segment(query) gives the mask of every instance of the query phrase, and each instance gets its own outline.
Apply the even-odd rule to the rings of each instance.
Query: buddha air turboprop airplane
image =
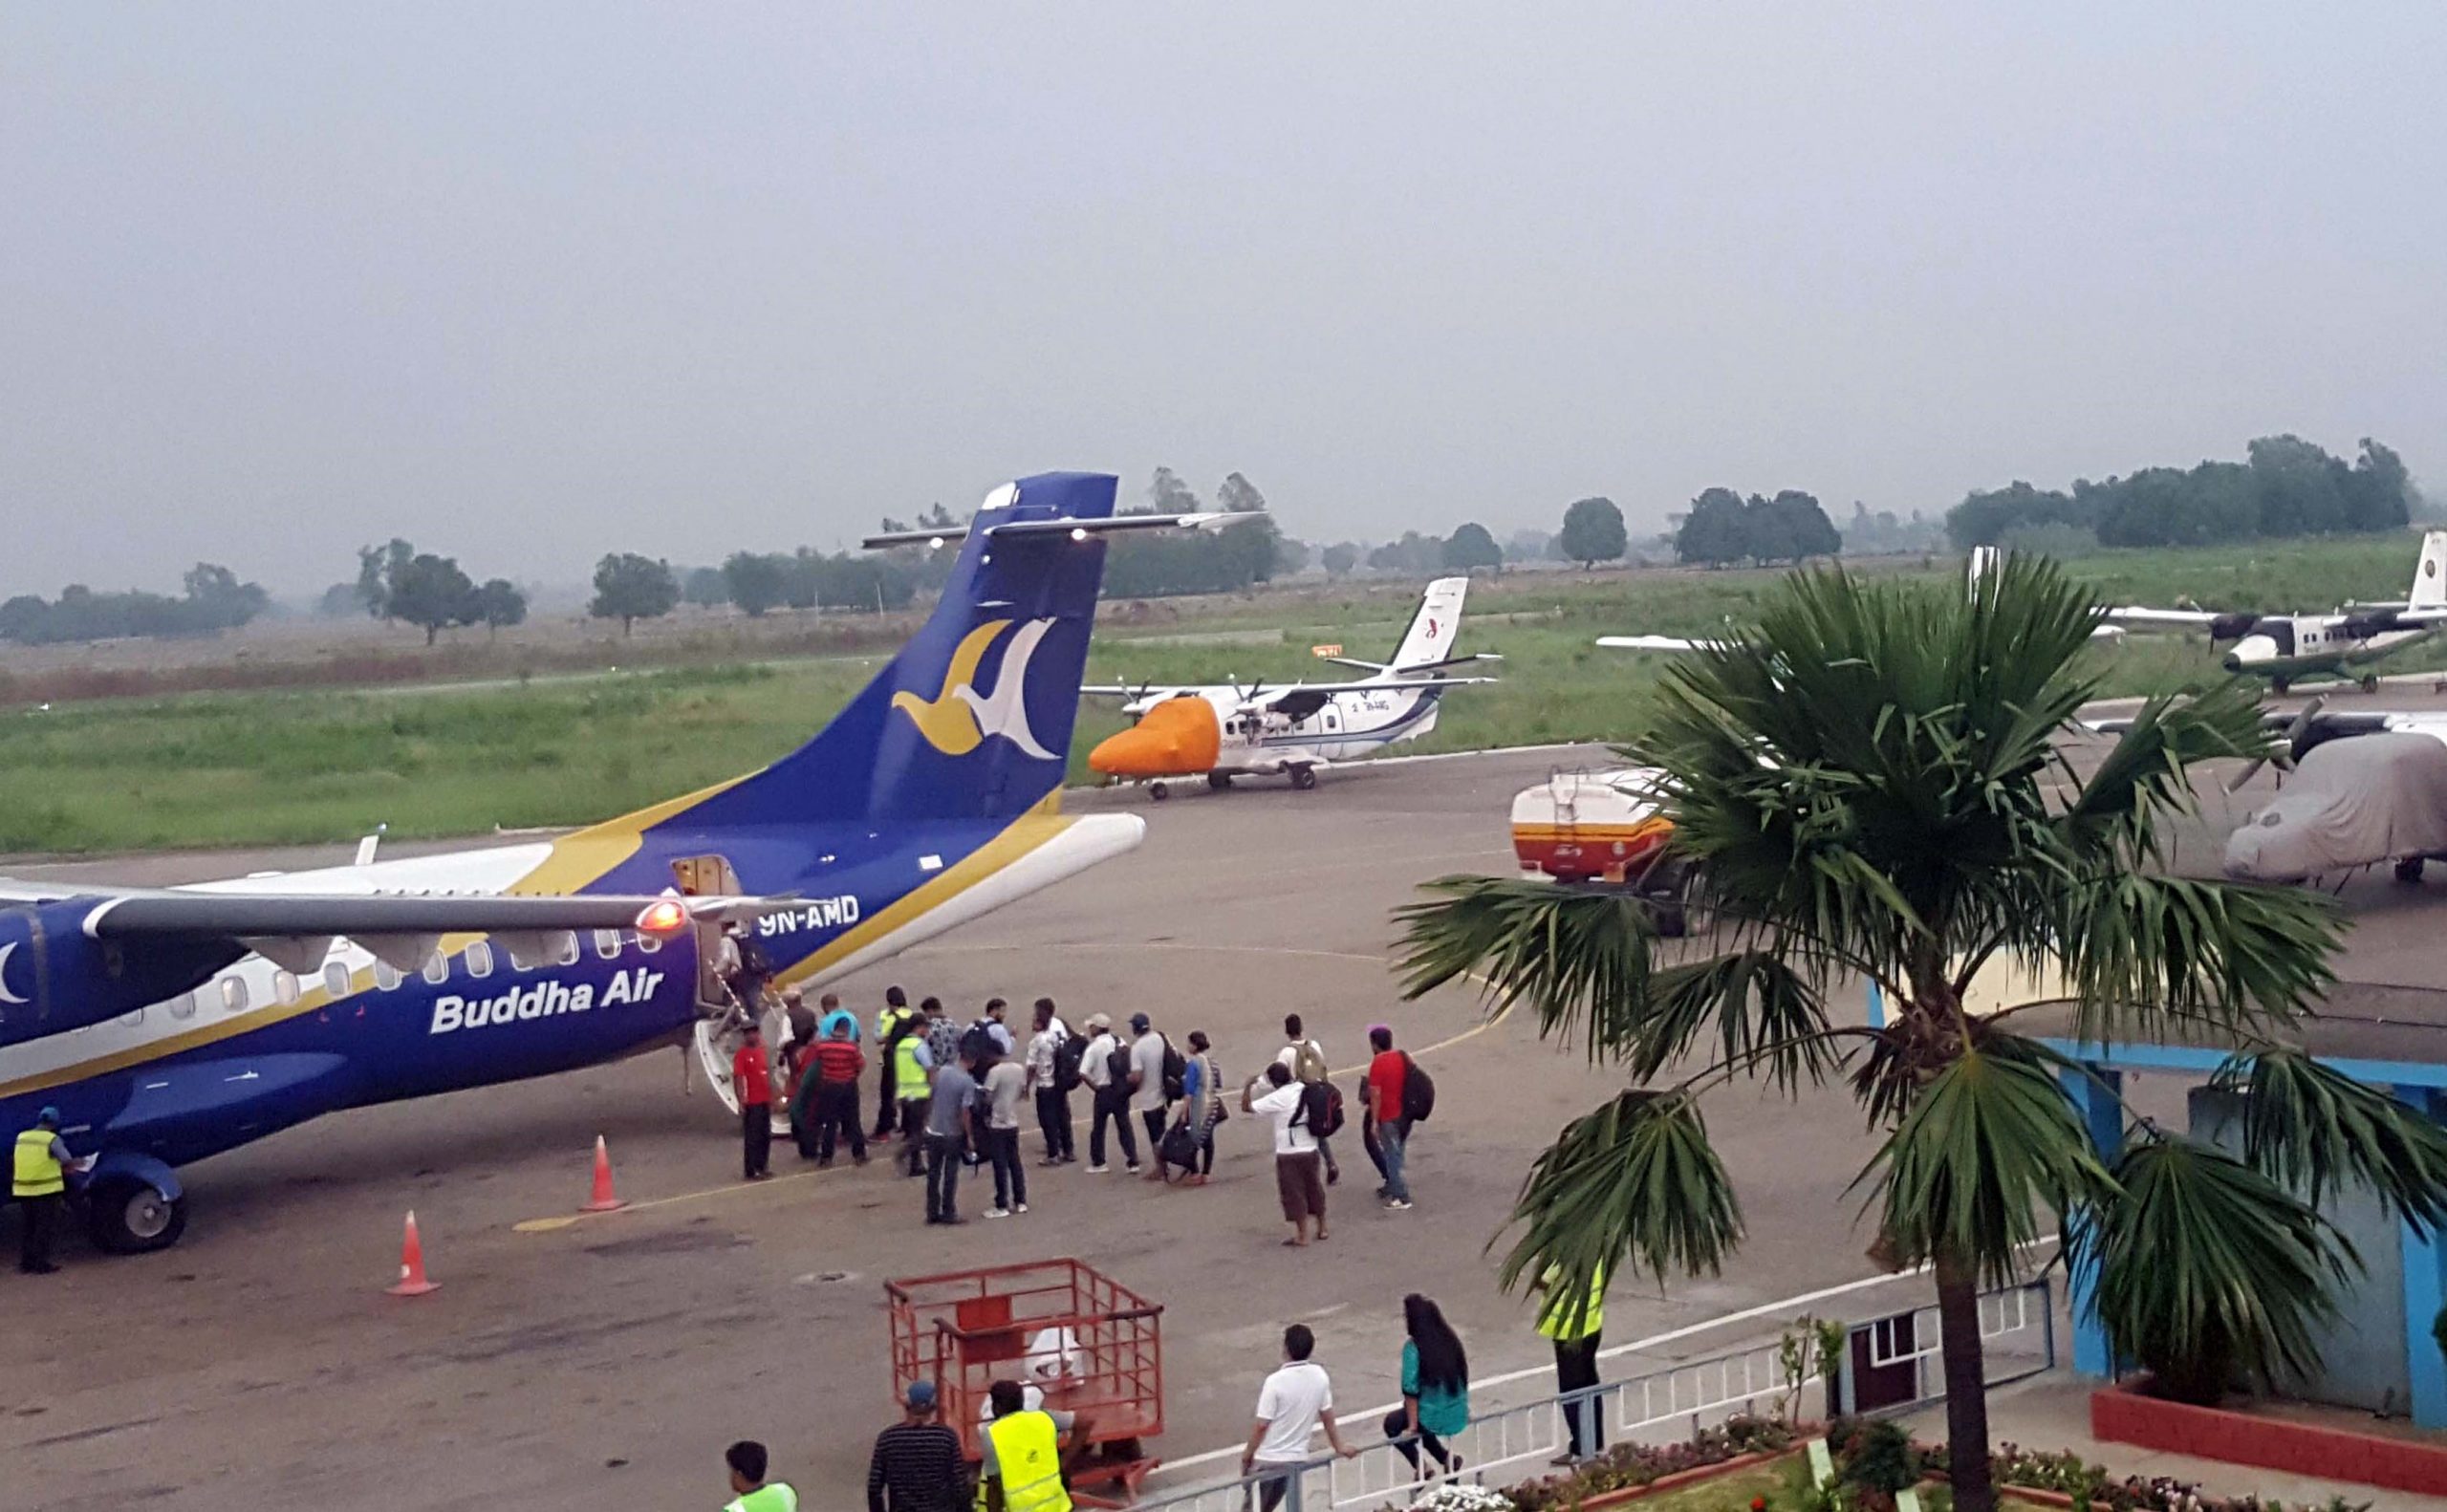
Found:
[[[704,948],[727,919],[750,920],[781,983],[816,983],[872,962],[1135,847],[1145,828],[1137,815],[1062,816],[1057,805],[1110,530],[1213,523],[1222,516],[1113,516],[1114,477],[1051,473],[997,488],[971,523],[938,608],[906,647],[810,743],[760,771],[547,842],[170,889],[121,889],[0,879],[0,1132],[31,1128],[43,1106],[59,1108],[69,1149],[94,1161],[85,1190],[94,1238],[110,1250],[162,1249],[184,1230],[185,1197],[173,1169],[342,1109],[554,1073],[694,1039],[731,1006]]]
[[[1436,725],[1440,696],[1449,688],[1494,680],[1438,676],[1446,669],[1497,657],[1452,655],[1469,579],[1460,575],[1431,582],[1388,664],[1332,656],[1324,659],[1370,671],[1370,678],[1347,682],[1176,686],[1091,686],[1081,693],[1124,697],[1123,710],[1137,722],[1096,745],[1088,756],[1091,768],[1115,780],[1144,782],[1157,801],[1168,796],[1168,781],[1202,776],[1212,789],[1224,790],[1238,774],[1284,774],[1298,790],[1315,788],[1315,768],[1427,734]]]

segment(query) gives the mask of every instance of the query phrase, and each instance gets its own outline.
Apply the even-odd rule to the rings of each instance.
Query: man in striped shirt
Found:
[[[818,1165],[829,1165],[834,1156],[836,1134],[846,1135],[854,1163],[863,1165],[867,1160],[866,1139],[859,1114],[857,1083],[866,1060],[852,1037],[854,1026],[846,1021],[835,1021],[830,1035],[815,1044],[808,1069]]]
[[[937,1393],[932,1381],[912,1382],[905,1392],[905,1414],[901,1422],[884,1430],[876,1439],[866,1490],[869,1512],[959,1512],[967,1498],[965,1468],[958,1434],[937,1420]]]

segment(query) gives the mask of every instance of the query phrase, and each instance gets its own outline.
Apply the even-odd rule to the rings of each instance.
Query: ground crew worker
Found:
[[[1600,1384],[1597,1363],[1607,1275],[1602,1268],[1594,1274],[1585,1299],[1559,1294],[1561,1267],[1549,1266],[1539,1284],[1547,1295],[1538,1321],[1538,1332],[1553,1344],[1559,1395],[1589,1390]],[[1603,1450],[1603,1399],[1593,1395],[1563,1407],[1569,1436],[1567,1451],[1552,1462],[1564,1467]]]
[[[903,1136],[905,1173],[912,1177],[924,1176],[923,1137],[931,1093],[931,1076],[919,1017],[911,1014],[902,1020],[892,1047],[889,1074],[881,1078],[898,1103],[898,1121]]]
[[[913,1016],[902,988],[897,984],[886,987],[885,1005],[876,1019],[874,1041],[878,1058],[890,1063],[894,1036]],[[897,1089],[894,1075],[886,1074],[879,1077],[877,1120],[871,1137],[879,1140],[895,1131]]]
[[[769,1157],[771,1131],[771,1084],[769,1061],[757,1025],[752,1021],[742,1026],[742,1043],[733,1059],[732,1079],[742,1116],[744,1179],[760,1180],[769,1177]]]
[[[14,1141],[11,1192],[21,1210],[21,1273],[49,1274],[59,1268],[51,1260],[53,1236],[64,1199],[67,1170],[73,1159],[58,1133],[62,1116],[54,1106],[41,1109],[34,1127],[18,1133]]]
[[[783,1481],[767,1482],[765,1479],[769,1464],[767,1448],[757,1441],[746,1440],[733,1443],[725,1452],[730,1485],[736,1497],[725,1506],[724,1512],[796,1512],[798,1501],[794,1489]]]
[[[1024,1390],[1019,1381],[1003,1380],[992,1383],[988,1397],[994,1416],[982,1436],[979,1502],[985,1512],[1072,1512],[1072,1504],[1064,1482],[1067,1461],[1087,1439],[1086,1419],[1074,1414],[1026,1409]]]

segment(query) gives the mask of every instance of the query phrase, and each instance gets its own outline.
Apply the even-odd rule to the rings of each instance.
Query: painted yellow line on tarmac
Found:
[[[763,1181],[736,1181],[720,1186],[634,1201],[611,1212],[574,1212],[522,1220],[511,1226],[518,1233],[553,1233],[578,1224],[660,1208],[773,1190],[795,1183],[839,1174],[829,1168],[773,1176]],[[1064,950],[1159,950],[1252,953],[1349,961],[1381,966],[1383,958],[1349,952],[1288,947],[1154,941],[1150,942],[1068,942],[1057,947]],[[1508,1015],[1509,1005],[1462,1031],[1411,1052],[1420,1057],[1458,1048],[1495,1027]],[[1008,949],[1001,945],[938,947],[935,954],[980,953]],[[1329,1072],[1335,1077],[1354,1074],[1365,1068],[1341,1068]],[[1492,985],[1477,973],[1462,973],[1467,979],[1483,986]],[[1074,1128],[1088,1121],[1082,1113],[1072,1118]]]

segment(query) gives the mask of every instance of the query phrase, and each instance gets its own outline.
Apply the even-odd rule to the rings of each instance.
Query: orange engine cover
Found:
[[[1202,697],[1183,695],[1154,705],[1133,727],[1108,738],[1090,751],[1089,766],[1098,773],[1120,778],[1153,778],[1202,775],[1213,770],[1221,749],[1221,727],[1213,706]]]

